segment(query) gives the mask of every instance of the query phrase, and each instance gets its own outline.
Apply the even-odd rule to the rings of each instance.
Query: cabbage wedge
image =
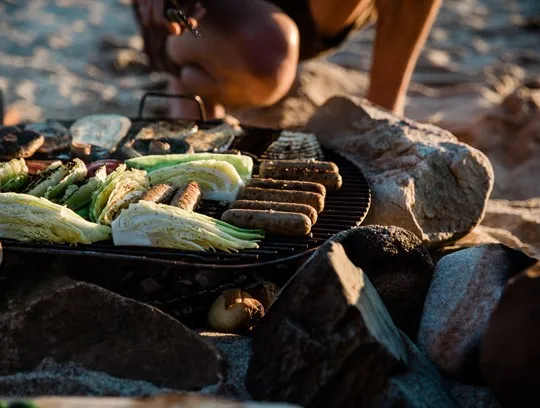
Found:
[[[112,223],[112,232],[114,244],[120,246],[145,246],[198,251],[221,250],[228,252],[244,249],[258,248],[258,243],[264,236],[264,231],[242,229],[201,214],[162,204],[143,201],[131,205],[118,216]]]
[[[233,202],[245,184],[241,178],[233,165],[224,161],[210,160],[200,160],[159,168],[148,173],[149,178],[152,185],[163,183],[167,183],[177,187],[182,187],[191,181],[195,181],[198,183],[202,193],[203,199],[219,201]]]
[[[53,243],[86,244],[109,239],[111,232],[110,227],[100,225],[87,221],[66,207],[53,203],[46,199],[25,194],[9,193],[0,193],[0,238],[4,238],[25,241]]]
[[[17,191],[24,186],[27,182],[29,177],[28,174],[28,169],[25,161],[22,157],[21,159],[13,159],[7,162],[0,163],[0,191]]]
[[[245,181],[251,178],[254,164],[253,160],[250,156],[234,154],[200,153],[195,153],[191,154],[180,154],[158,155],[149,155],[130,159],[125,162],[129,167],[145,170],[151,172],[163,167],[173,166],[179,164],[203,160],[212,160],[223,161],[233,165],[241,178]]]
[[[90,219],[95,222],[105,225],[110,225],[114,218],[133,201],[145,192],[150,186],[147,176],[145,171],[135,169],[127,170],[126,165],[122,164],[113,172],[109,174],[93,196],[90,209]]]

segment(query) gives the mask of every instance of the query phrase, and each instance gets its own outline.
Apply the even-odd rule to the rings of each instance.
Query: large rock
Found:
[[[206,408],[210,407],[219,408],[293,408],[296,406],[289,404],[279,404],[250,402],[242,403],[235,401],[185,393],[173,393],[164,395],[145,398],[135,398],[131,399],[119,398],[103,398],[43,397],[32,400],[33,403],[41,408],[94,408],[100,406],[111,408]]]
[[[540,259],[540,198],[533,199],[519,201],[497,200],[489,200],[485,216],[482,224],[487,227],[507,230],[530,248],[527,252],[532,252],[533,256]]]
[[[482,383],[480,372],[478,357],[478,349],[490,317],[500,298],[507,281],[534,263],[534,260],[523,253],[509,248],[501,244],[488,244],[459,251],[444,257],[437,263],[429,291],[426,300],[418,337],[419,346],[443,373],[464,381]]]
[[[398,227],[374,226],[366,226],[349,230],[336,235],[331,239],[342,244],[348,256],[355,265],[361,268],[373,284],[389,313],[395,325],[410,337],[415,339],[418,331],[424,303],[431,280],[434,268],[429,253],[421,242],[413,233]]]
[[[456,406],[444,389],[436,371],[410,340],[396,328],[368,277],[349,260],[341,244],[329,241],[320,248],[299,270],[280,293],[254,332],[253,355],[248,369],[247,382],[248,390],[255,399],[293,402],[305,407],[423,407],[428,406],[447,407]]]
[[[460,142],[450,133],[437,127],[397,117],[360,98],[333,97],[316,112],[307,125],[309,131],[315,132],[323,145],[341,153],[361,167],[370,182],[373,194],[373,202],[365,223],[373,224],[396,225],[410,230],[428,244],[436,245],[462,237],[474,228],[483,217],[487,200],[493,187],[493,171],[489,160],[480,152]]]
[[[154,308],[120,296],[91,284],[75,281],[63,276],[39,276],[39,269],[25,277],[12,277],[8,291],[0,303],[0,376],[35,369],[45,358],[58,362],[74,362],[87,369],[104,372],[114,377],[149,381],[158,386],[185,390],[196,389],[220,382],[222,375],[222,360],[218,351],[209,343],[174,319]]]
[[[491,317],[480,348],[480,357],[482,372],[492,391],[504,407],[535,407],[540,406],[540,376],[538,372],[540,364],[540,328],[539,324],[540,308],[540,261],[528,270],[509,281],[499,302]]]

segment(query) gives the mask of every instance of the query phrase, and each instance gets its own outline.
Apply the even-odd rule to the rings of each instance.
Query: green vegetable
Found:
[[[151,172],[160,168],[194,161],[205,160],[214,160],[226,162],[234,166],[242,180],[246,180],[251,178],[253,170],[253,161],[251,157],[243,155],[229,154],[201,153],[195,153],[193,154],[181,154],[159,155],[153,155],[138,157],[130,159],[125,162],[129,167],[146,170]]]
[[[87,221],[66,207],[53,203],[46,199],[25,194],[9,193],[0,193],[0,238],[6,238],[24,241],[46,242],[76,244],[87,244],[108,239],[111,232],[110,227],[96,224]]]
[[[203,199],[231,202],[235,200],[239,192],[245,185],[234,166],[224,161],[210,160],[200,160],[159,168],[148,173],[149,178],[152,185],[163,183],[171,184],[177,187],[182,187],[190,181],[197,181],[202,192]]]
[[[92,201],[93,194],[100,188],[107,178],[106,167],[102,166],[96,171],[95,175],[88,180],[85,184],[81,186],[75,191],[71,194],[63,198],[62,203],[66,205],[71,209],[75,211],[83,207],[84,207]]]
[[[134,169],[126,170],[126,166],[122,164],[113,172],[108,175],[105,180],[93,196],[90,211],[90,219],[100,224],[109,225],[120,212],[150,187],[150,184],[145,171]]]
[[[77,158],[63,166],[66,172],[65,176],[56,184],[48,187],[44,195],[44,197],[49,199],[57,197],[64,194],[64,193],[69,186],[81,181],[85,180],[87,173],[87,169],[85,163],[81,160]]]
[[[31,182],[29,186],[24,190],[24,193],[30,195],[38,197],[43,197],[49,188],[51,188],[59,184],[68,173],[68,168],[58,161],[53,163],[46,169],[42,172],[37,175]]]
[[[21,188],[25,185],[28,179],[28,169],[25,160],[21,158],[22,159],[13,159],[8,162],[0,163],[0,191],[16,191]]]
[[[121,246],[148,246],[200,251],[220,249],[228,252],[252,248],[258,248],[258,243],[264,236],[264,231],[241,229],[199,213],[186,211],[180,208],[144,201],[132,204],[125,210],[112,222],[113,244]]]

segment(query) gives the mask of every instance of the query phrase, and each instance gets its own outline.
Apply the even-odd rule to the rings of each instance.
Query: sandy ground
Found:
[[[540,17],[540,0],[446,0],[418,64],[410,90],[406,115],[419,120],[433,122],[452,131],[464,141],[484,151],[490,158],[495,168],[496,180],[493,199],[524,200],[540,196],[540,185],[535,178],[540,171]],[[0,88],[4,90],[9,120],[35,120],[45,118],[74,118],[97,112],[113,112],[135,116],[140,98],[145,90],[159,89],[164,86],[165,76],[147,73],[129,0],[0,0]],[[314,83],[300,98],[309,99],[311,105],[322,104],[332,91],[362,95],[367,84],[373,28],[358,34],[327,60],[310,62],[308,71],[300,75]],[[293,125],[303,121],[310,112],[297,98],[293,103],[279,104],[279,120],[265,111],[248,116],[256,122],[278,125]],[[162,105],[151,104],[148,112],[152,113]]]

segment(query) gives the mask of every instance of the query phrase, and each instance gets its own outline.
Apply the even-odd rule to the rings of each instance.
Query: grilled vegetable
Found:
[[[28,180],[28,168],[26,164],[24,159],[13,159],[8,162],[2,163],[0,165],[0,191],[17,191],[25,185]]]
[[[87,244],[108,239],[111,231],[109,227],[95,224],[87,221],[66,207],[53,203],[46,199],[25,194],[9,193],[0,193],[0,237],[24,241],[44,242],[78,244]]]
[[[106,171],[106,166],[104,165],[96,171],[94,176],[90,178],[87,182],[68,195],[66,194],[60,203],[67,205],[72,210],[76,211],[88,205],[92,200],[93,193],[98,190],[105,180],[107,176]]]
[[[241,228],[252,228],[261,229],[270,234],[283,236],[300,237],[306,236],[311,230],[311,221],[305,214],[262,210],[236,209],[231,209],[223,213],[222,217],[222,221],[226,222]]]
[[[38,133],[30,130],[24,130],[18,126],[13,126],[9,127],[0,127],[0,157],[3,159],[28,158],[32,156],[44,143],[44,137]]]
[[[248,293],[237,289],[231,289],[223,292],[213,303],[209,311],[207,319],[208,324],[212,329],[225,332],[249,332],[253,327],[264,315],[264,308],[260,302]]]
[[[39,173],[34,177],[32,179],[30,183],[23,192],[26,194],[38,197],[44,196],[48,189],[58,185],[67,174],[69,170],[59,161],[51,163],[44,171]]]
[[[64,194],[68,186],[79,182],[84,180],[86,176],[87,172],[86,165],[79,159],[75,158],[74,160],[70,162],[63,166],[66,173],[64,177],[55,185],[48,187],[44,195],[45,198],[52,199]]]
[[[318,217],[317,212],[314,208],[309,205],[305,204],[288,203],[269,201],[243,200],[237,200],[232,204],[231,209],[242,209],[265,210],[270,211],[270,210],[283,212],[300,213],[306,215],[310,220],[313,226],[316,222]]]
[[[127,171],[125,165],[120,165],[116,170],[107,176],[105,180],[93,196],[90,211],[90,219],[101,224],[109,225],[122,210],[128,207],[131,202],[138,198],[150,187],[148,179],[145,171],[133,169]]]
[[[272,201],[289,203],[306,204],[312,206],[319,214],[324,208],[324,198],[321,194],[310,192],[290,190],[267,189],[252,187],[248,187],[244,189],[239,198],[243,200]]]
[[[194,211],[200,203],[202,197],[202,193],[197,182],[192,181],[178,191],[175,195],[170,203],[171,206],[178,207],[183,209],[187,211]]]
[[[137,201],[150,201],[156,203],[169,203],[176,191],[176,188],[168,184],[159,184],[146,191],[141,195]]]
[[[204,199],[231,202],[235,200],[240,190],[244,187],[244,183],[240,177],[234,166],[224,161],[210,160],[200,160],[159,168],[155,170],[151,170],[148,174],[151,184],[167,183],[178,187],[182,187],[191,181],[196,181],[200,187]]]
[[[174,248],[186,250],[202,251],[220,249],[228,252],[251,248],[258,248],[257,242],[264,237],[264,232],[260,230],[248,230],[235,227],[226,223],[201,214],[162,204],[157,204],[145,201],[141,201],[136,204],[132,204],[117,217],[112,223],[113,238],[115,245],[134,246],[149,246],[167,248]]]
[[[130,159],[125,162],[129,167],[146,170],[151,172],[161,168],[199,160],[210,160],[223,161],[232,165],[237,171],[239,175],[244,181],[251,178],[253,170],[253,160],[250,156],[231,154],[197,153],[192,154],[182,154],[160,155],[147,156]]]

